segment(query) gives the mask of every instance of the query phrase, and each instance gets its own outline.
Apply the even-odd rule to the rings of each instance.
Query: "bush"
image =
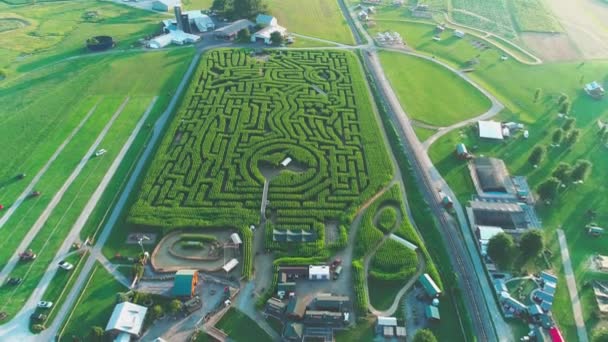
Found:
[[[158,305],[158,304],[153,306],[152,311],[153,318],[156,319],[163,316],[164,315],[164,311],[162,307],[162,306]]]
[[[169,312],[173,315],[177,314],[178,313],[182,310],[183,304],[180,300],[176,299],[173,299],[169,304]]]
[[[507,269],[511,264],[513,260],[514,254],[514,242],[512,236],[505,233],[499,233],[490,239],[488,243],[487,254],[498,267],[502,269]]]
[[[180,243],[181,247],[185,249],[202,249],[206,246],[205,245],[203,242],[195,241],[184,241],[183,239]]]
[[[362,316],[367,315],[368,305],[365,284],[365,272],[362,264],[360,260],[352,260],[353,287],[354,285],[355,299],[354,308],[357,315]]]
[[[32,326],[32,331],[35,333],[39,333],[46,329],[46,327],[44,325],[40,324],[35,324],[33,325]]]
[[[189,241],[210,242],[218,241],[217,240],[216,236],[205,234],[197,234],[191,233],[189,234],[181,234],[180,237],[180,241],[188,240]]]
[[[392,207],[387,207],[382,210],[379,215],[378,220],[378,226],[383,232],[388,233],[395,225],[397,221],[397,214],[396,210]]]

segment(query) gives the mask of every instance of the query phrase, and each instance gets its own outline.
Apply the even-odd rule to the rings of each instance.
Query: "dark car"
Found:
[[[7,285],[10,285],[15,286],[21,284],[23,280],[21,279],[23,278],[9,278],[7,282]]]
[[[30,317],[30,319],[34,322],[43,322],[47,319],[47,315],[40,313],[33,313]]]
[[[41,192],[39,191],[34,191],[30,193],[30,197],[37,197],[41,195]]]
[[[30,261],[36,259],[37,255],[30,249],[28,249],[28,250],[24,252],[19,254],[19,257],[21,261]]]

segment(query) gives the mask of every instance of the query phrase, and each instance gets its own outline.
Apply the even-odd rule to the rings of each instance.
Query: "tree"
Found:
[[[91,340],[101,342],[103,338],[104,334],[104,330],[102,327],[98,326],[93,326],[91,329],[90,334]]]
[[[143,276],[144,272],[144,268],[142,264],[141,263],[137,263],[132,265],[132,274],[134,278],[138,278],[139,279]]]
[[[562,93],[558,98],[558,104],[561,105],[566,101],[568,100],[568,96]]]
[[[562,140],[563,135],[563,131],[561,128],[557,128],[559,129],[555,130],[552,136],[552,140],[554,145],[559,146]]]
[[[560,182],[565,183],[570,179],[572,168],[569,164],[563,162],[558,165],[554,171],[553,170],[552,176],[558,179]]]
[[[596,329],[593,334],[592,341],[595,342],[608,342],[608,328],[599,328],[601,329]]]
[[[566,115],[569,114],[571,105],[570,105],[569,101],[565,101],[560,105],[560,109],[559,112]]]
[[[152,312],[153,316],[155,319],[163,316],[164,312],[163,307],[159,305],[158,304],[154,306],[153,305]]]
[[[584,181],[587,177],[591,169],[592,165],[591,161],[585,160],[578,160],[574,166],[571,173],[571,179],[574,181]]]
[[[551,177],[544,182],[539,185],[537,190],[538,190],[539,195],[542,200],[553,200],[557,194],[560,183],[559,179],[555,178],[556,177]]]
[[[545,148],[541,146],[536,146],[533,150],[531,154],[528,159],[528,162],[535,167],[538,166],[543,159],[545,154]]]
[[[567,136],[565,141],[566,145],[571,146],[575,144],[578,140],[580,135],[580,130],[576,129],[572,130]]]
[[[487,254],[492,260],[499,268],[504,269],[508,268],[511,264],[513,260],[514,251],[515,245],[512,236],[505,233],[499,233],[490,239],[488,243]]]
[[[175,299],[171,301],[169,305],[169,312],[174,315],[181,311],[183,305],[181,301],[177,299]]]
[[[434,334],[428,329],[419,329],[414,336],[413,341],[414,342],[437,342],[437,340]]]
[[[520,240],[519,247],[522,254],[526,260],[530,258],[538,256],[543,249],[544,245],[542,234],[540,230],[536,229],[531,229],[533,230],[529,230],[523,234]]]
[[[282,35],[279,31],[275,31],[271,33],[270,38],[270,39],[273,45],[277,46],[282,44],[284,39]]]
[[[565,122],[562,128],[563,128],[564,131],[568,131],[574,127],[575,123],[576,120],[573,118],[568,118]]]
[[[230,11],[232,16],[235,18],[250,18],[262,12],[265,8],[262,4],[261,0],[233,0],[232,7]],[[229,7],[229,3],[227,3],[225,7]],[[227,8],[224,9],[228,10]]]
[[[237,40],[240,42],[245,43],[250,42],[251,36],[250,32],[248,28],[245,28],[237,32]]]
[[[225,10],[226,4],[226,0],[213,0],[211,8],[211,10],[222,12]]]
[[[534,103],[538,102],[538,101],[542,95],[542,90],[541,88],[537,88],[535,91],[534,96]]]
[[[33,324],[32,327],[32,331],[35,333],[37,333],[41,332],[47,328],[44,325],[40,324]]]

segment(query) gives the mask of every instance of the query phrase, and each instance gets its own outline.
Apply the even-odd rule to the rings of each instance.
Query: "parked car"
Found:
[[[107,152],[107,150],[105,149],[101,149],[95,152],[95,156],[97,157],[101,156]]]
[[[334,278],[334,280],[338,279],[342,271],[342,266],[337,266],[334,272],[333,280]]]
[[[8,279],[7,284],[8,285],[15,286],[20,284],[21,282],[22,284],[22,278],[14,278],[12,277]]]
[[[25,173],[21,173],[17,175],[17,179],[18,179],[20,180],[25,178],[26,176],[26,174]]]
[[[60,261],[59,263],[59,267],[63,269],[68,271],[72,269],[73,269],[74,265],[66,261]]]
[[[21,261],[30,261],[36,259],[37,255],[37,254],[34,253],[33,250],[29,249],[28,250],[24,252],[19,254],[19,257]]]
[[[41,301],[37,303],[38,308],[51,308],[53,305],[53,303],[48,301]]]
[[[30,317],[30,319],[34,322],[43,322],[47,319],[47,315],[40,313],[33,313]]]

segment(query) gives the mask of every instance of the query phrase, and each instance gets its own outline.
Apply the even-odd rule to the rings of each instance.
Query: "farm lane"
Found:
[[[6,279],[19,262],[19,254],[25,250],[40,231],[56,207],[60,202],[68,189],[72,184],[89,161],[92,155],[97,149],[99,145],[104,138],[115,121],[122,112],[129,101],[130,97],[126,97],[125,99],[104,127],[96,139],[72,172],[58,191],[54,195],[52,199],[23,239],[5,266],[0,273],[0,283],[4,283]]]
[[[89,111],[77,126],[73,130],[70,134],[59,146],[43,167],[38,172],[32,179],[30,183],[18,197],[14,203],[10,205],[2,217],[0,217],[0,229],[2,228],[23,202],[30,195],[41,178],[47,171],[63,150],[85,124],[95,111],[101,99],[100,99]]]
[[[152,135],[149,140],[145,149],[132,172],[119,198],[102,230],[97,242],[93,248],[78,278],[74,284],[69,294],[64,301],[61,308],[52,324],[44,331],[39,335],[42,340],[51,340],[56,336],[75,303],[79,294],[83,291],[84,284],[86,283],[98,257],[101,253],[102,248],[109,236],[125,206],[130,195],[144,169],[144,168],[163,132],[178,102],[199,62],[203,49],[195,54],[187,70],[184,74],[180,83],[166,109],[157,120],[153,127]],[[4,335],[2,328],[6,326],[0,326],[0,336]],[[22,329],[26,329],[27,325],[22,325]],[[27,330],[28,336],[31,336]]]
[[[574,272],[572,266],[569,252],[565,234],[562,229],[557,229],[557,233],[559,242],[561,255],[568,291],[572,306],[579,342],[588,342],[589,340],[585,324],[584,318],[577,287]]]

